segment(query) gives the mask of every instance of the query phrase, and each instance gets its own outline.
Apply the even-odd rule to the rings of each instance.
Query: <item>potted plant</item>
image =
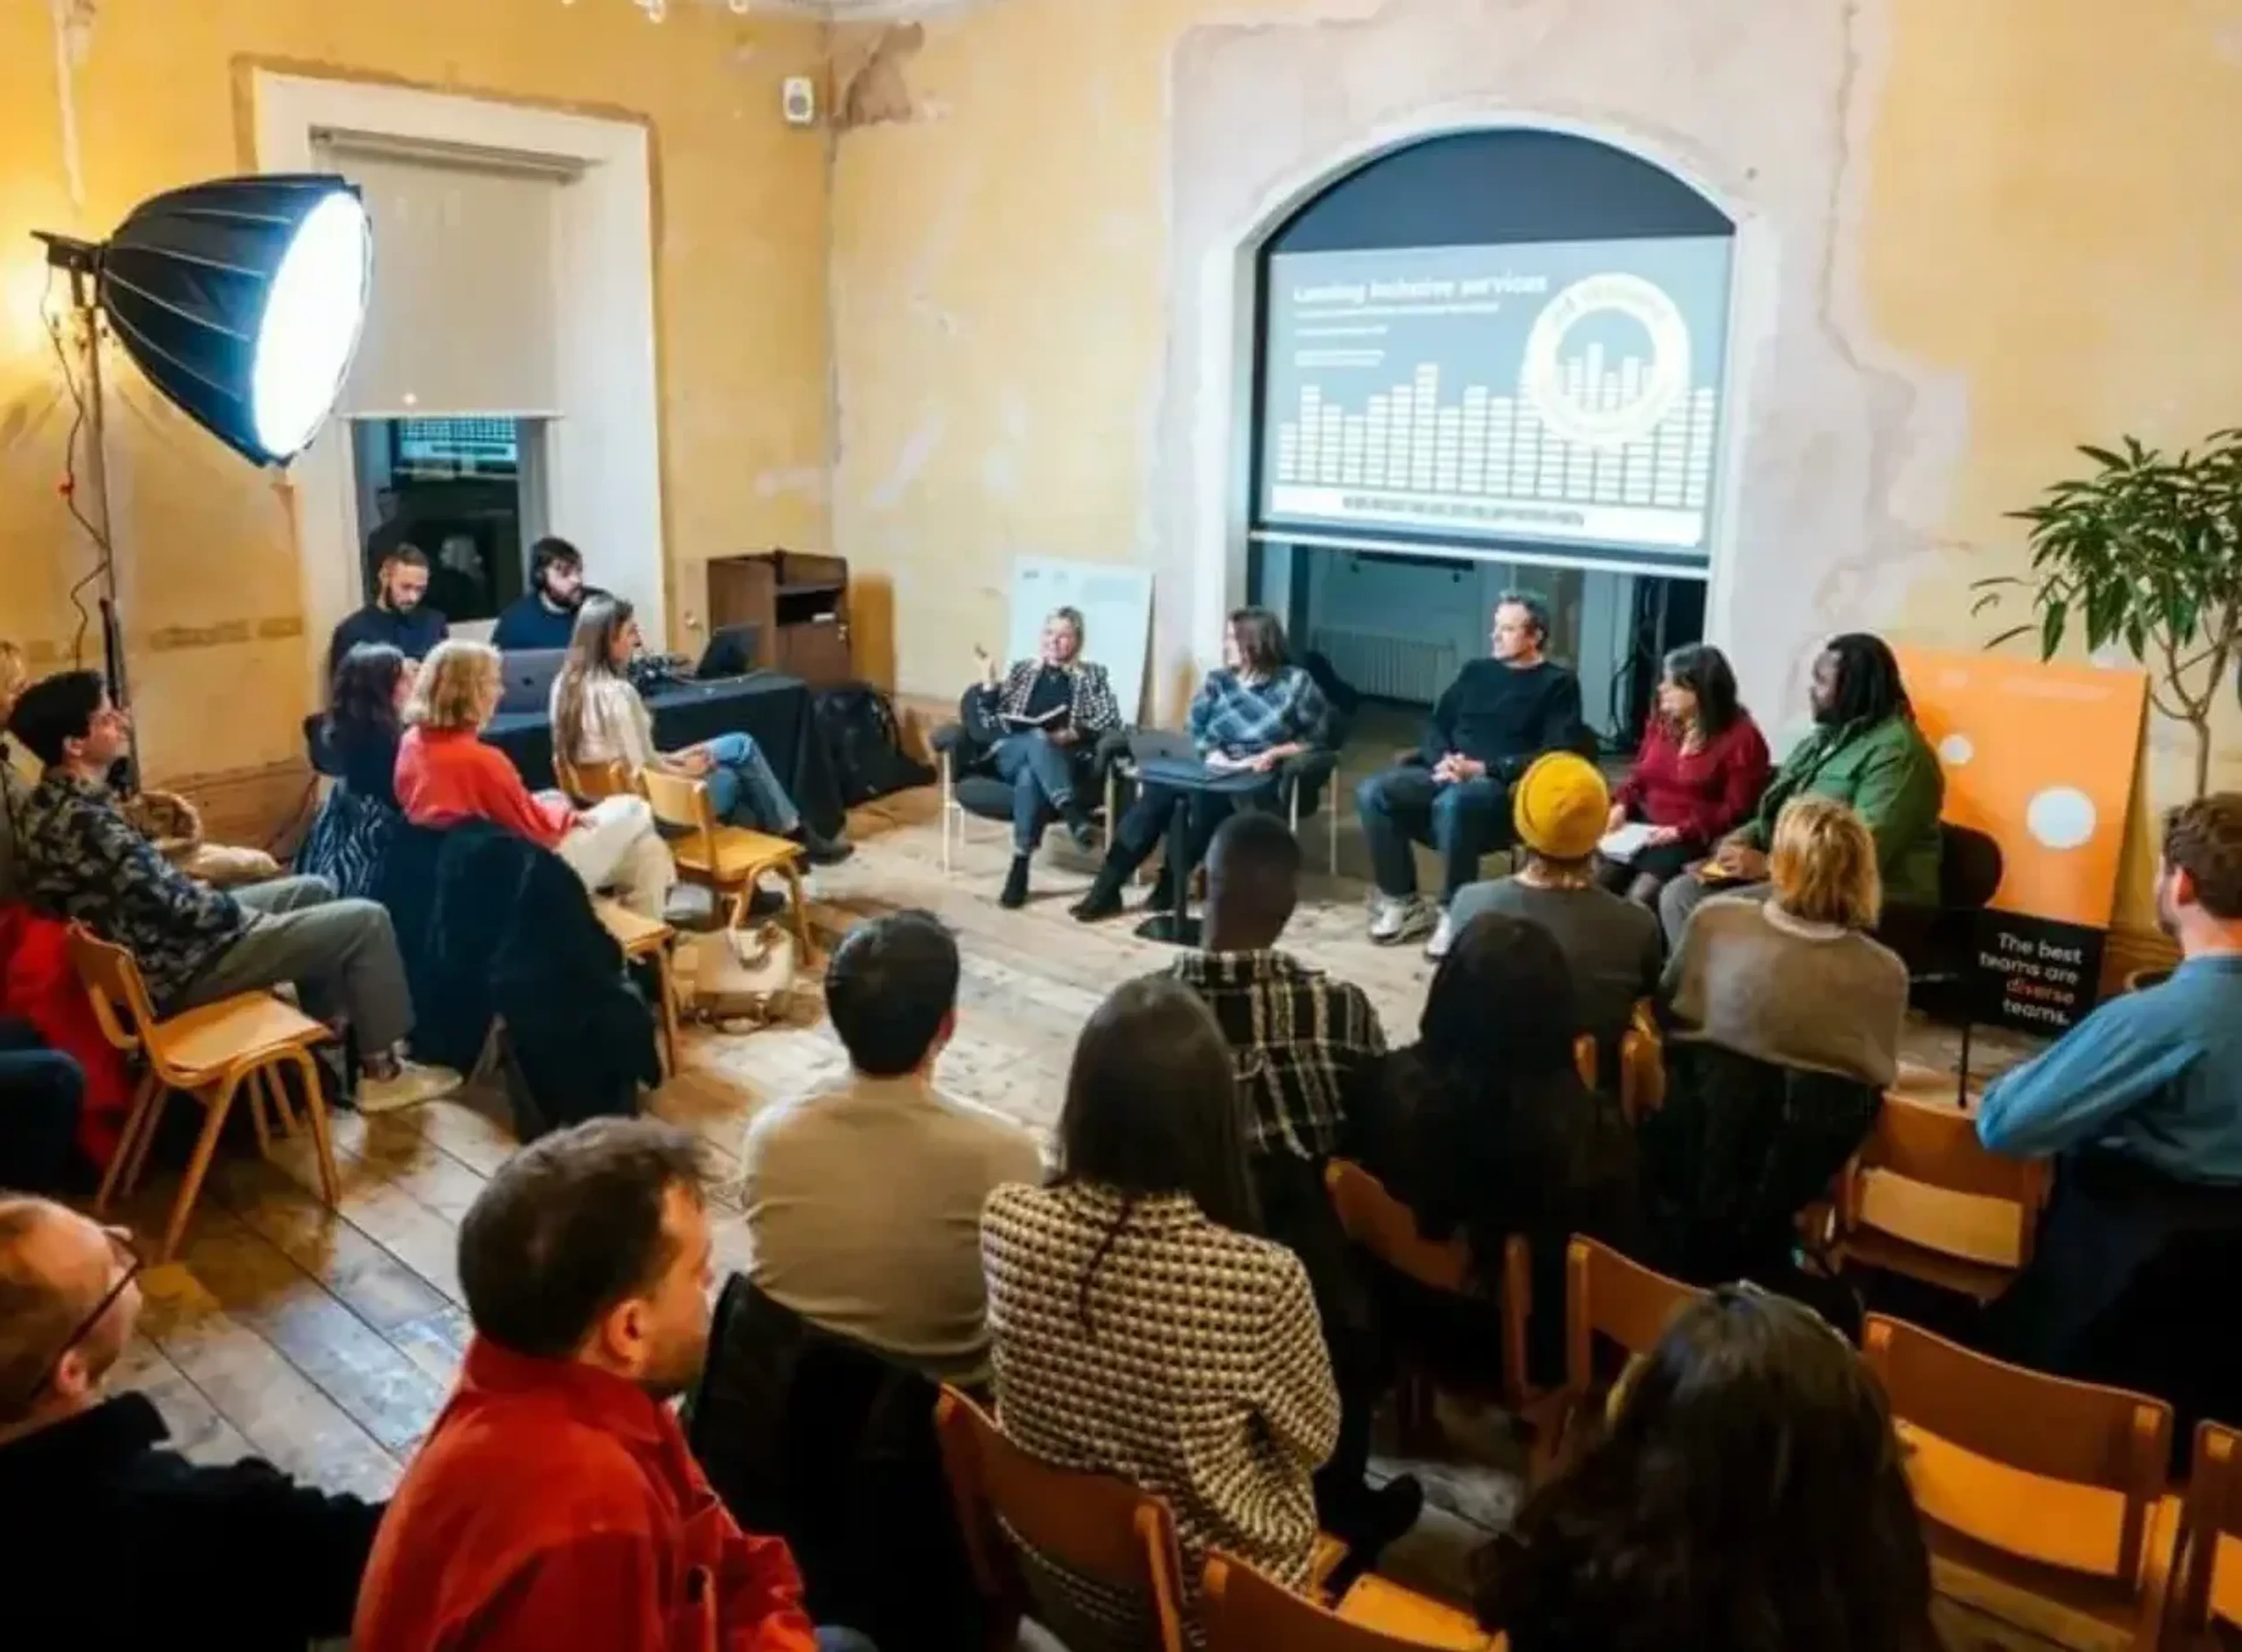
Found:
[[[2088,446],[2079,451],[2096,466],[2091,474],[2052,484],[2040,502],[2011,514],[2030,524],[2031,567],[2027,574],[1978,580],[1976,614],[2021,591],[2037,615],[1990,640],[1989,648],[2034,632],[2043,660],[2054,656],[2076,624],[2091,650],[2120,644],[2148,670],[2150,702],[2159,715],[2189,725],[2194,735],[2193,796],[2207,791],[2212,747],[2211,709],[2242,648],[2242,428],[2212,434],[2200,447],[2168,456],[2126,436],[2121,452]]]

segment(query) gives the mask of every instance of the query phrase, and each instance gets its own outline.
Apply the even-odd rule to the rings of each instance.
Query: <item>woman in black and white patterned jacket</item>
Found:
[[[982,1234],[999,1424],[1008,1437],[1034,1457],[1065,1468],[1117,1475],[1159,1496],[1175,1514],[1191,1599],[1205,1552],[1217,1548],[1304,1590],[1319,1525],[1312,1477],[1336,1444],[1339,1406],[1306,1273],[1291,1251],[1251,1234],[1253,1219],[1230,1053],[1211,1014],[1190,991],[1163,978],[1121,986],[1091,1017],[1077,1045],[1058,1131],[1058,1172],[1050,1187],[999,1186],[984,1207]],[[1030,1566],[1039,1614],[1075,1646],[1125,1644],[1142,1622],[1140,1607],[1040,1561]]]

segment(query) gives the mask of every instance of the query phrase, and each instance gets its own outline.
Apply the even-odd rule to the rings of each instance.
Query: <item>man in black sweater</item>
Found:
[[[0,1552],[0,1586],[8,1646],[131,1652],[152,1646],[222,1646],[231,1652],[302,1652],[309,1641],[346,1635],[381,1507],[303,1487],[261,1460],[201,1467],[164,1446],[165,1427],[152,1403],[138,1393],[101,1399],[100,1383],[127,1345],[139,1309],[138,1263],[126,1236],[43,1199],[0,1194],[0,1507],[11,1510],[10,1535]]]
[[[1581,695],[1576,675],[1545,657],[1550,617],[1540,597],[1507,591],[1494,609],[1493,658],[1468,663],[1438,702],[1418,761],[1366,779],[1357,791],[1358,811],[1371,852],[1378,893],[1369,935],[1379,944],[1393,944],[1434,929],[1426,955],[1444,957],[1453,937],[1447,907],[1460,889],[1476,879],[1480,858],[1507,843],[1512,827],[1508,788],[1542,752],[1574,749],[1582,735]],[[1412,842],[1429,842],[1443,857],[1443,883],[1438,919],[1419,897]]]

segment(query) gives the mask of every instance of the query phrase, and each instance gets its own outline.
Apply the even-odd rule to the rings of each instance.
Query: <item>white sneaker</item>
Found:
[[[394,1075],[383,1079],[362,1073],[355,1098],[359,1111],[369,1115],[398,1111],[436,1100],[456,1092],[463,1085],[460,1075],[450,1068],[400,1061]]]
[[[1423,951],[1428,959],[1437,962],[1444,959],[1453,946],[1456,933],[1456,927],[1448,913],[1443,910]]]
[[[1368,937],[1376,944],[1393,945],[1425,932],[1432,924],[1432,915],[1419,897],[1395,897],[1380,895],[1375,897]]]

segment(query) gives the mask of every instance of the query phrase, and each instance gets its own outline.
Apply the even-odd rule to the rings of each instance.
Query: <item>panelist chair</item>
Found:
[[[963,721],[954,721],[935,729],[928,741],[936,757],[941,792],[941,850],[945,876],[952,870],[953,843],[963,842],[967,816],[1010,824],[1014,787],[994,773],[990,748],[977,740]],[[1089,783],[1099,790],[1103,802],[1092,814],[1099,817],[1104,834],[1102,847],[1109,850],[1118,808],[1116,762],[1126,752],[1127,729],[1104,734],[1084,756]],[[1046,803],[1042,816],[1045,829],[1058,818]]]

